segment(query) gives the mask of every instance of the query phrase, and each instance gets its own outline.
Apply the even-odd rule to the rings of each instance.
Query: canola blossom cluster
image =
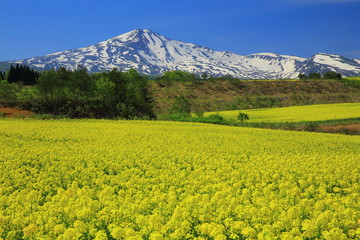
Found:
[[[16,120],[0,119],[0,239],[94,239],[98,240],[113,239],[215,239],[324,239],[329,240],[360,239],[360,137],[352,136],[256,129],[203,124],[149,121],[63,120]]]
[[[319,121],[334,120],[354,118],[360,118],[360,103],[337,103],[335,104],[325,104],[311,105],[295,106],[276,108],[271,108],[251,109],[241,110],[241,112],[246,113],[250,118],[247,122],[290,122],[313,121]],[[239,115],[239,110],[232,110],[230,111],[208,112],[203,115],[207,116],[217,113],[226,118],[231,119],[237,119],[238,113]]]

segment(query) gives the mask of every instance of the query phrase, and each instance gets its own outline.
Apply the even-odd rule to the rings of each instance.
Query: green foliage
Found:
[[[212,75],[210,75],[205,72],[200,75],[201,79],[205,80],[212,77],[210,76]]]
[[[225,119],[219,114],[215,113],[205,117],[206,116],[192,116],[179,113],[175,113],[170,115],[169,118],[162,118],[162,120],[168,120],[184,122],[191,122],[208,123],[212,124],[229,125],[236,125],[233,121]]]
[[[333,79],[338,80],[342,79],[342,75],[339,73],[338,73],[331,71],[327,71],[325,74],[324,72],[323,79]]]
[[[46,71],[41,74],[36,85],[32,88],[15,88],[15,85],[9,84],[0,87],[0,99],[9,99],[17,105],[35,112],[39,114],[48,114],[65,116],[71,118],[124,118],[128,119],[136,117],[139,118],[154,118],[155,116],[152,110],[151,100],[147,88],[147,78],[140,75],[134,69],[127,72],[122,72],[115,69],[111,71],[90,75],[85,68],[78,66],[75,70],[71,71],[64,68]]]
[[[205,72],[200,74],[200,75],[179,70],[172,70],[174,71],[169,71],[165,72],[162,76],[158,77],[155,79],[159,84],[163,83],[167,86],[171,86],[173,83],[178,82],[192,82],[196,83],[201,82],[205,80],[210,81],[239,81],[243,80],[241,79],[236,78],[231,75],[219,76],[213,76]]]
[[[209,120],[217,123],[220,123],[224,121],[224,119],[220,114],[216,113],[214,114],[212,114],[207,117]]]
[[[350,79],[345,79],[337,80],[345,84],[350,87],[360,90],[360,81],[355,78],[356,79],[352,78],[348,78]]]
[[[332,71],[328,71],[324,73],[323,76],[319,73],[315,72],[312,72],[307,75],[303,74],[299,74],[298,77],[301,80],[305,80],[309,79],[313,80],[320,79],[333,79],[338,80],[342,79],[342,75],[339,73],[337,73]]]
[[[33,85],[35,84],[38,77],[39,77],[39,73],[28,67],[28,66],[16,64],[16,67],[12,66],[12,64],[7,74],[6,78],[9,83],[20,83],[20,82],[25,85]],[[0,75],[0,81],[2,78]],[[4,77],[2,74],[1,74],[3,77]]]
[[[41,98],[45,101],[53,101],[57,98],[62,98],[64,94],[62,90],[64,90],[64,87],[66,82],[61,81],[61,79],[59,79],[59,76],[55,70],[50,70],[41,74],[38,80],[38,84],[36,86],[41,94]]]
[[[196,116],[199,117],[203,117],[204,113],[204,111],[198,110],[196,110],[195,113]]]
[[[316,130],[319,125],[317,123],[313,122],[310,122],[305,124],[305,129],[303,130],[312,132],[316,131]]]
[[[249,120],[249,118],[248,114],[241,112],[240,111],[237,117],[238,120],[242,121]]]
[[[264,96],[246,96],[242,97],[237,97],[229,104],[228,108],[232,109],[233,110],[241,109],[256,108],[267,108],[278,107],[282,106],[281,100],[280,97]]]
[[[298,77],[300,80],[304,80],[308,78],[307,77],[305,74],[299,74]]]
[[[314,72],[310,73],[307,77],[307,79],[313,79],[311,80],[320,79],[322,78],[320,73]]]
[[[161,78],[164,82],[186,82],[193,81],[196,77],[195,75],[187,72],[178,70],[173,70],[175,71],[168,71],[163,74]]]
[[[10,84],[6,82],[8,81],[2,80],[0,82],[0,104],[7,106],[15,106],[17,103],[17,99],[16,94],[20,91],[21,87],[19,84]]]
[[[191,115],[190,114],[190,106],[191,106],[190,102],[185,96],[181,95],[181,96],[176,97],[174,102],[170,110],[170,114],[181,114],[187,116]]]

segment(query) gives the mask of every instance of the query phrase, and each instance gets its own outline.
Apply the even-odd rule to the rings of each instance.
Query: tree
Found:
[[[188,116],[190,115],[190,109],[191,105],[190,102],[185,96],[181,95],[181,96],[176,97],[174,102],[170,110],[170,114],[180,114]]]
[[[15,67],[11,65],[7,75],[7,81],[10,83],[16,83],[20,82],[24,84],[25,85],[33,85],[35,84],[38,77],[39,77],[39,73],[29,68],[29,66],[22,65],[16,64],[16,67]]]
[[[48,101],[54,101],[55,98],[59,98],[60,96],[59,92],[63,89],[64,83],[58,79],[57,74],[54,70],[48,70],[50,71],[46,71],[40,75],[37,86],[36,86],[39,90],[43,100]]]
[[[209,78],[209,75],[205,72],[200,75],[201,79],[205,80]]]
[[[241,112],[239,112],[238,117],[237,115],[238,120],[242,121],[249,120],[249,116],[245,113]]]
[[[334,79],[338,80],[342,79],[342,75],[339,73],[337,73],[333,71],[327,71],[325,74],[324,72],[323,79]]]
[[[108,105],[113,104],[111,103],[115,102],[115,96],[114,94],[115,84],[111,81],[109,79],[104,73],[99,73],[101,74],[94,74],[93,76],[95,83],[95,96],[102,102],[103,102]]]
[[[116,102],[125,102],[126,94],[126,79],[123,73],[116,68],[114,68],[114,69],[107,73],[104,73],[104,74],[114,85],[114,95],[116,99]]]
[[[69,93],[68,93],[72,99],[81,99],[89,97],[87,96],[92,96],[94,91],[95,85],[93,81],[91,80],[93,80],[87,72],[86,68],[80,65],[77,68],[69,74],[69,80],[66,85],[68,86]],[[65,84],[64,80],[63,79],[59,79],[60,75],[59,76],[60,71],[57,71],[57,76],[59,81]]]
[[[309,74],[307,78],[308,79],[321,79],[321,74],[319,73],[313,72]]]
[[[298,76],[300,80],[304,80],[308,78],[307,77],[305,74],[299,74]]]
[[[150,96],[148,89],[148,80],[145,76],[141,76],[135,69],[131,69],[123,74],[126,80],[125,103],[130,106],[134,107],[139,113],[148,115],[150,118],[154,118],[155,116],[152,110],[152,105],[151,107],[152,99],[148,96]]]

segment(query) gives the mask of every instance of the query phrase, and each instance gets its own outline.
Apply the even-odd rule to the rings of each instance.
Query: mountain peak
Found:
[[[164,36],[149,29],[141,29],[139,28],[91,46],[50,54],[42,57],[38,57],[14,61],[11,63],[19,63],[28,65],[32,67],[48,69],[53,68],[65,67],[69,69],[74,69],[80,64],[92,72],[106,71],[115,68],[115,67],[124,71],[133,68],[144,74],[158,75],[170,70],[180,70],[199,74],[205,72],[215,76],[224,75],[231,75],[239,78],[250,79],[271,79],[296,78],[300,73],[317,72],[323,72],[331,70],[336,71],[345,76],[349,76],[360,74],[360,61],[352,60],[337,55],[322,53],[317,54],[308,59],[294,56],[281,55],[272,53],[259,53],[246,56],[242,56],[231,52],[216,51],[209,48],[190,43],[183,42],[169,39]]]
[[[139,29],[135,29],[127,33],[137,34],[141,34],[148,33],[152,34],[150,33],[155,33],[150,29],[143,29],[137,28]],[[126,32],[125,34],[127,34]]]
[[[145,35],[151,35],[149,36],[156,35],[161,36],[161,35],[154,32],[150,29],[135,29],[131,31],[120,35],[108,40],[117,40],[122,42],[139,41],[143,40],[145,39]]]

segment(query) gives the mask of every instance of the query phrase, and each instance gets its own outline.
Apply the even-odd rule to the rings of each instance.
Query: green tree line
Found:
[[[308,75],[304,74],[299,74],[299,76],[298,76],[300,80],[308,80],[325,79],[329,79],[340,80],[342,79],[342,75],[333,71],[328,71],[321,75],[320,73],[314,72],[309,73]]]
[[[24,85],[33,85],[36,83],[36,79],[39,77],[40,73],[30,68],[29,66],[16,64],[16,66],[11,65],[9,70],[5,72],[0,72],[0,80],[7,80],[8,83],[21,83]]]
[[[127,119],[136,118],[155,118],[152,108],[152,102],[149,96],[147,85],[149,80],[145,77],[140,75],[136,70],[132,69],[126,72],[122,72],[116,69],[108,72],[89,74],[85,68],[80,66],[76,69],[71,71],[63,68],[56,70],[50,70],[42,72],[35,81],[33,87],[25,88],[20,86],[26,82],[18,82],[2,81],[0,87],[0,98],[3,105],[14,105],[34,111],[35,113],[59,115],[72,118],[123,118]]]

